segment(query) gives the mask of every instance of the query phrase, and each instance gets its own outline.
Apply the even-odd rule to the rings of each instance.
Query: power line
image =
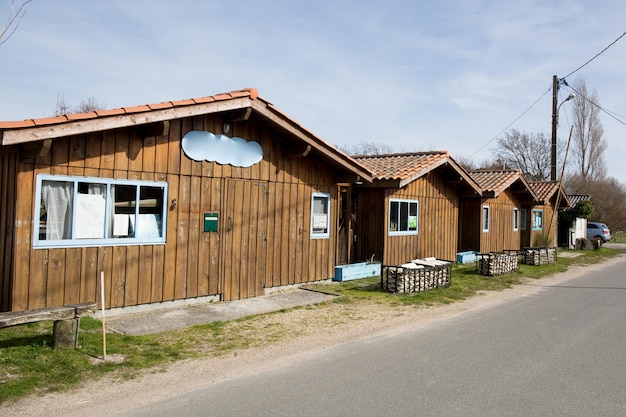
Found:
[[[582,65],[564,77],[563,78],[563,79],[567,78],[575,73],[581,69],[594,60],[602,54],[626,35],[626,32],[625,32],[614,41],[597,54]]]
[[[544,96],[550,92],[552,87],[550,86],[537,100],[509,124],[503,129],[495,136],[487,142],[467,158],[471,158],[500,136],[503,133],[507,130],[520,119],[529,111],[539,103]]]
[[[582,98],[589,103],[597,108],[601,111],[605,113],[609,116],[614,119],[618,122],[624,125],[626,125],[625,121],[619,119],[626,119],[626,117],[620,115],[614,112],[605,109],[587,97],[585,96],[574,88],[566,84],[566,87]]]
[[[544,93],[528,108],[514,120],[495,136],[468,157],[471,158],[496,139],[529,111],[553,88],[551,87]],[[565,79],[574,74],[594,60],[606,51],[626,35],[626,32],[625,32],[593,57],[577,68],[559,80],[574,91],[576,91],[566,83]],[[615,113],[607,111],[598,105],[585,98],[587,100],[592,104],[622,124],[626,125],[624,121],[618,119],[616,116],[623,117]]]

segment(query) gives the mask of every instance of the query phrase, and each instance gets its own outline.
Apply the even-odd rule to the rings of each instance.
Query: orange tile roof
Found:
[[[529,183],[531,187],[537,196],[538,200],[544,204],[548,204],[550,199],[556,194],[560,192],[559,204],[557,205],[560,207],[567,207],[571,204],[569,199],[566,193],[561,187],[560,182],[556,181],[535,181]]]
[[[529,183],[530,185],[540,201],[548,201],[557,191],[559,187],[559,183],[555,181],[534,181]]]
[[[445,162],[450,156],[447,151],[438,151],[434,152],[425,152],[394,154],[354,156],[356,160],[364,165],[374,173],[374,177],[379,180],[405,180],[411,178],[424,171],[424,173]]]
[[[258,98],[258,91],[253,88],[249,88],[211,96],[151,104],[104,110],[98,110],[86,113],[62,115],[48,118],[38,118],[28,119],[21,121],[0,121],[0,130],[18,129],[32,127],[59,124],[73,121],[95,119],[128,114],[147,112],[153,110],[181,107],[211,102],[229,100],[235,98],[239,98],[248,97],[252,100]]]
[[[484,191],[492,192],[496,196],[505,190],[521,178],[522,174],[520,170],[473,170],[469,172],[470,176],[475,180]]]
[[[423,176],[437,168],[442,166],[446,166],[451,170],[456,173],[466,186],[470,196],[474,196],[481,195],[482,191],[477,183],[468,175],[466,171],[453,160],[448,151],[432,151],[428,152],[400,153],[393,154],[354,156],[353,158],[374,173],[374,179],[380,181],[397,181],[400,188]]]
[[[534,202],[538,199],[533,189],[527,181],[521,170],[506,169],[502,170],[479,169],[470,171],[469,174],[479,185],[483,190],[484,197],[496,197],[507,189],[515,186],[515,191],[525,192]]]

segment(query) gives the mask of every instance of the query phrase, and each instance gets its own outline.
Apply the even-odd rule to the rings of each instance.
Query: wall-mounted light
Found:
[[[172,199],[170,206],[170,211],[172,211],[176,209],[177,207],[177,203],[176,199]]]
[[[225,122],[224,124],[223,122],[223,132],[225,133],[229,133],[231,128],[231,127],[229,122]]]

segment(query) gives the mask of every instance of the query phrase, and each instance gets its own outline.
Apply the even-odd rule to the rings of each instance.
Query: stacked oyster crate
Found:
[[[555,263],[557,259],[557,252],[555,247],[529,247],[523,249],[523,260],[524,264],[531,265],[542,265],[546,264]]]
[[[485,254],[478,254],[476,262],[477,269],[477,273],[481,275],[494,276],[507,274],[519,270],[519,255],[517,251],[505,251],[503,252],[493,252]]]
[[[404,264],[395,266],[384,266],[381,275],[381,286],[384,291],[395,293],[406,293],[419,292],[441,287],[447,287],[451,284],[452,266],[452,262],[433,258],[425,258],[423,259],[416,259]]]

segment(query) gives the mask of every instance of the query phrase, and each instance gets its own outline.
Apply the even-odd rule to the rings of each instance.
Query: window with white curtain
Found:
[[[47,175],[37,175],[37,191],[34,242],[34,247],[70,247],[145,244],[165,243],[165,223],[166,217],[167,183],[161,182],[125,180]]]

